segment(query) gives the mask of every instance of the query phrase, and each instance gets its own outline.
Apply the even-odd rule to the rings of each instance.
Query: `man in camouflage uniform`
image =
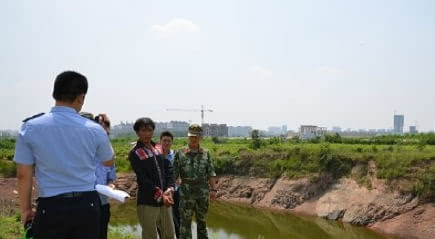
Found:
[[[202,129],[198,124],[194,124],[189,127],[188,134],[188,146],[181,148],[176,152],[174,162],[174,174],[176,179],[182,181],[179,189],[180,203],[179,201],[180,224],[180,239],[192,239],[191,224],[193,213],[195,214],[197,225],[197,239],[208,239],[206,219],[209,204],[209,200],[215,200],[217,191],[216,186],[215,173],[210,154],[206,149],[200,147],[200,143],[202,134]]]

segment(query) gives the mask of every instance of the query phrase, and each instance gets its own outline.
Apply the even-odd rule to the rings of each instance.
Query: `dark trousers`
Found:
[[[173,214],[174,227],[175,229],[176,237],[179,238],[180,228],[180,222],[179,205],[179,194],[178,189],[176,192],[175,190],[173,197],[174,201],[174,205],[172,206]]]
[[[100,200],[96,191],[90,191],[92,192],[70,193],[52,197],[38,199],[38,205],[33,224],[34,236],[35,239],[94,239],[98,238],[100,230]]]
[[[101,205],[101,209],[100,224],[100,239],[107,239],[108,228],[108,224],[110,219],[110,204],[104,204],[106,205]]]

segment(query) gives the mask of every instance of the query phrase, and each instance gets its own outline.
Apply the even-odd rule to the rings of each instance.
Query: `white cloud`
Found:
[[[151,32],[158,35],[159,36],[173,36],[182,33],[190,33],[197,32],[200,30],[199,26],[195,24],[191,21],[187,19],[179,18],[175,18],[165,24],[156,24],[151,26],[150,28],[150,32]]]
[[[254,65],[250,67],[251,72],[252,72],[257,75],[264,77],[271,77],[273,75],[272,71],[264,67],[258,65]]]
[[[337,68],[330,66],[321,66],[316,69],[316,72],[323,74],[333,75],[342,73],[343,71]]]

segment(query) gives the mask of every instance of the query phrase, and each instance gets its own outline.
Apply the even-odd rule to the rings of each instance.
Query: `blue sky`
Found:
[[[200,122],[200,113],[168,112],[166,108],[200,108],[201,104],[215,111],[205,115],[206,122],[248,125],[262,129],[271,126],[288,125],[288,129],[296,129],[302,124],[312,124],[329,127],[338,126],[345,128],[391,128],[394,110],[405,115],[405,126],[417,124],[420,130],[431,130],[435,128],[435,93],[435,1],[344,1],[165,1],[34,1],[9,0],[0,2],[0,85],[1,129],[17,129],[22,119],[40,112],[47,112],[54,103],[50,95],[55,76],[63,70],[75,70],[87,76],[90,86],[84,110],[92,112],[107,112],[115,124],[121,121],[134,121],[137,117],[148,116],[160,122],[173,119]]]

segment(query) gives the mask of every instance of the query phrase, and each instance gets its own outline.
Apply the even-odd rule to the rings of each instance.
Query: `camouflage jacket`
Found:
[[[178,150],[175,155],[174,162],[174,174],[175,178],[181,177],[182,183],[183,184],[195,185],[199,186],[208,185],[208,181],[209,177],[214,177],[216,175],[209,151],[205,149],[201,148],[197,151],[192,151],[187,146]]]

